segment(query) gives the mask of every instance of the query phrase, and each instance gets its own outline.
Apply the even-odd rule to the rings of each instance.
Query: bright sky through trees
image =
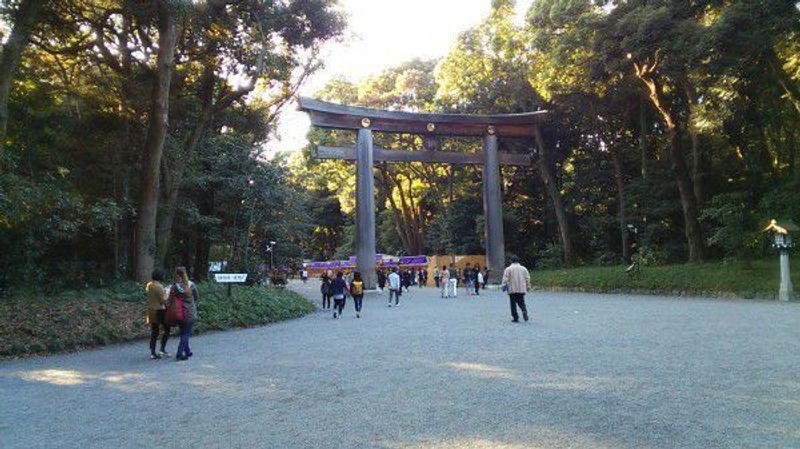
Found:
[[[325,68],[313,76],[301,90],[301,95],[311,95],[326,84],[333,76],[341,76],[354,81],[414,58],[433,58],[445,55],[455,42],[459,33],[477,24],[486,17],[491,7],[491,0],[341,0],[342,9],[349,15],[348,24],[349,32],[344,42],[327,44],[324,56]],[[269,152],[298,150],[305,144],[309,123],[305,115],[295,110],[293,106],[286,109],[280,119],[277,135],[268,144]],[[517,0],[518,17],[521,22],[533,0]]]

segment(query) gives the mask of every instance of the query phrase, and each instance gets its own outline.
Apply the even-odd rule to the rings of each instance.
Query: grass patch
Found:
[[[145,324],[144,287],[135,283],[123,283],[107,288],[65,292],[55,296],[27,293],[0,300],[0,357],[53,353],[145,338],[149,337],[149,326]],[[302,316],[314,310],[314,305],[301,296],[288,290],[257,287],[233,286],[232,298],[226,297],[226,286],[210,283],[200,284],[199,320],[195,322],[194,333],[240,327],[251,327]]]
[[[770,259],[755,261],[749,264],[738,262],[725,263],[717,262],[640,267],[640,273],[626,274],[624,266],[580,267],[581,268],[535,271],[531,273],[534,286],[547,289],[560,288],[582,291],[603,292],[636,292],[693,295],[732,296],[747,298],[776,298],[780,280],[778,257]],[[792,274],[793,284],[800,285],[800,273],[797,267]],[[797,262],[793,260],[795,268]]]

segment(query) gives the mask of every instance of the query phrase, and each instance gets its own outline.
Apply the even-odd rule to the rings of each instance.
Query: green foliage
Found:
[[[639,273],[631,274],[625,273],[625,266],[585,267],[580,268],[538,271],[531,271],[532,283],[537,288],[560,288],[596,292],[618,292],[664,294],[735,296],[749,298],[774,298],[777,294],[780,278],[776,257],[748,263],[740,262],[723,263],[685,264],[641,267]],[[793,274],[793,281],[800,281],[800,274],[795,270]]]
[[[150,327],[144,323],[145,310],[143,288],[135,283],[119,283],[106,288],[67,291],[60,294],[43,295],[32,292],[21,292],[14,296],[0,301],[0,315],[9,318],[0,322],[0,357],[50,353],[147,338]],[[300,317],[314,310],[314,305],[299,295],[287,290],[256,287],[234,286],[232,296],[228,299],[225,285],[204,283],[198,285],[201,295],[199,306],[199,318],[194,327],[195,332],[255,326]],[[142,352],[146,351],[143,341]]]
[[[715,196],[708,207],[703,210],[702,218],[711,224],[713,231],[708,238],[709,244],[719,246],[722,250],[725,257],[740,260],[745,260],[759,257],[759,243],[763,242],[763,236],[759,228],[759,220],[751,203],[752,201],[749,194],[736,192],[737,193],[722,194]]]

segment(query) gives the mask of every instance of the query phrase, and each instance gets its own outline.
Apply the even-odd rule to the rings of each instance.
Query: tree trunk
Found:
[[[156,220],[159,196],[159,173],[169,117],[169,96],[177,37],[177,30],[175,17],[163,2],[159,2],[159,15],[158,19],[159,37],[156,77],[152,93],[152,105],[149,119],[147,135],[143,151],[139,206],[135,230],[135,268],[134,273],[136,280],[142,282],[148,279],[154,266],[156,251]]]
[[[177,207],[179,194],[180,180],[184,170],[181,169],[177,172],[172,174],[175,178],[170,177],[168,181],[164,183],[164,189],[163,204],[157,216],[157,236],[156,259],[156,264],[162,267],[164,266],[171,241],[173,225]],[[165,161],[163,165],[167,165]]]
[[[702,148],[702,135],[691,122],[696,113],[697,97],[696,93],[692,85],[687,80],[684,90],[689,110],[689,122],[687,126],[691,142],[692,164],[692,171],[691,169],[694,196],[698,205],[702,205],[705,201],[704,176],[705,178],[705,163]]]
[[[783,68],[782,64],[774,52],[770,51],[767,55],[767,61],[776,79],[783,90],[794,107],[799,117],[800,115],[800,89],[786,72]]]
[[[647,179],[648,175],[648,150],[649,128],[647,113],[647,104],[644,99],[640,99],[639,118],[639,123],[640,127],[639,134],[639,142],[641,173],[641,179]]]
[[[686,163],[683,147],[683,134],[677,118],[663,101],[661,86],[657,79],[651,74],[656,64],[648,66],[635,66],[636,74],[645,86],[650,101],[663,121],[669,137],[669,147],[672,164],[679,190],[685,223],[685,234],[689,251],[689,261],[703,261],[705,257],[705,246],[698,218],[699,214],[692,181]]]
[[[705,246],[699,222],[699,213],[692,183],[686,163],[682,142],[683,137],[678,125],[668,129],[670,155],[678,186],[683,212],[685,224],[685,234],[688,246],[690,262],[699,262],[705,260]]]
[[[621,240],[623,261],[630,264],[630,247],[629,234],[627,228],[627,216],[624,183],[624,175],[620,151],[617,149],[612,149],[610,152],[614,169],[614,175],[617,192],[618,202],[618,217]]]
[[[0,58],[0,151],[4,147],[9,117],[8,104],[12,82],[21,58],[22,52],[29,42],[43,6],[49,2],[46,0],[23,0],[15,13],[13,26]]]
[[[541,136],[539,129],[535,127],[535,140],[539,150],[538,171],[552,202],[558,222],[561,240],[563,246],[564,260],[565,266],[571,266],[575,263],[575,258],[571,228],[568,219],[563,203],[563,199],[559,190],[555,176],[549,162],[549,152]]]
[[[692,151],[692,174],[693,192],[697,203],[700,207],[705,201],[705,196],[704,179],[705,175],[704,164],[704,158],[702,152],[702,136],[695,130],[690,130],[690,136]]]

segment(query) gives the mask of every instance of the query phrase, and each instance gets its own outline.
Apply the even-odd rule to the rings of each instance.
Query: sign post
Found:
[[[247,273],[215,273],[214,277],[217,283],[223,283],[227,284],[227,297],[231,297],[232,283],[245,283],[248,275]]]

